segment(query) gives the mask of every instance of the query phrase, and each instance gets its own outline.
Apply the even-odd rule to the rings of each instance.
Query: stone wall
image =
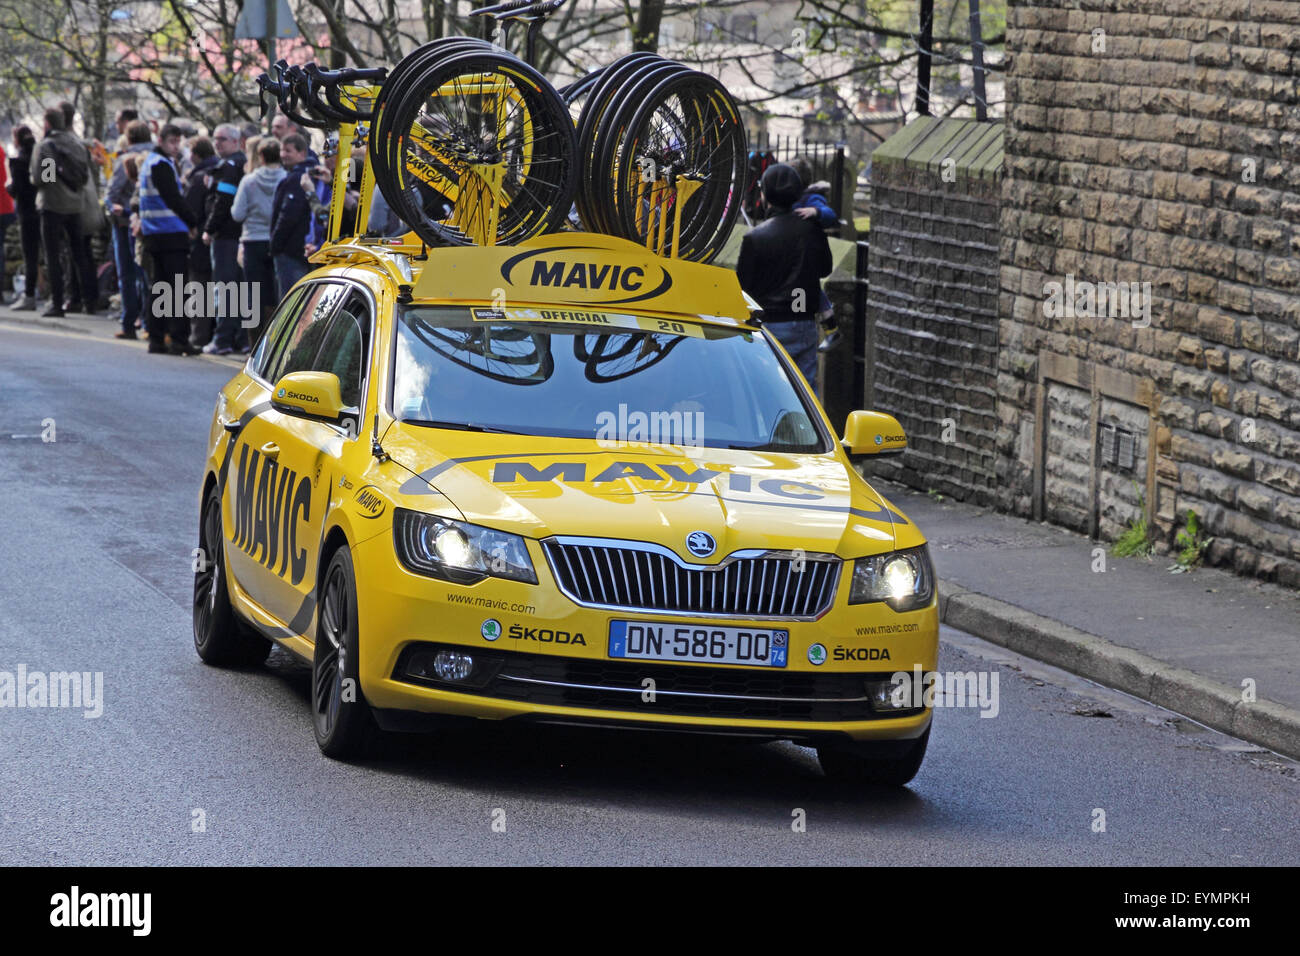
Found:
[[[897,416],[909,439],[905,455],[872,463],[873,473],[980,503],[993,501],[997,476],[995,464],[999,282],[998,238],[1002,132],[999,124],[920,117],[873,153],[868,300],[867,304],[869,384],[865,405]]]
[[[1007,130],[1001,218],[1001,315],[996,433],[998,502],[1007,508],[1112,538],[1145,502],[1160,545],[1168,548],[1188,509],[1195,510],[1213,537],[1208,560],[1295,586],[1300,585],[1300,54],[1300,1],[1283,0],[1009,0],[1008,16]],[[1149,282],[1150,318],[1084,308],[1066,316],[1049,304],[1048,283]]]

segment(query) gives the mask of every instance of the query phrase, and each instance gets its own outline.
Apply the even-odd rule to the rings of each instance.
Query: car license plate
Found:
[[[610,658],[719,663],[772,667],[786,667],[789,631],[750,627],[744,628],[615,620],[610,622],[609,653]]]

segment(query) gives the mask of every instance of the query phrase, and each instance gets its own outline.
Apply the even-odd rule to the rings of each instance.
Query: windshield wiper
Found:
[[[404,424],[411,424],[420,426],[467,431],[475,432],[519,435],[523,433],[493,426],[462,422],[406,418],[401,420]]]

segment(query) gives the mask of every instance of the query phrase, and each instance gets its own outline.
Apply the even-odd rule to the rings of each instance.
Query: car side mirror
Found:
[[[854,455],[894,455],[902,453],[907,448],[907,439],[901,426],[893,416],[878,411],[854,410],[848,416],[842,443],[848,453]]]
[[[333,422],[337,422],[346,410],[342,400],[339,378],[335,373],[316,371],[302,371],[290,373],[280,378],[273,389],[272,404],[277,410],[288,414]]]

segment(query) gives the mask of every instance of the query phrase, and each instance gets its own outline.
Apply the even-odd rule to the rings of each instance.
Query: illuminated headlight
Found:
[[[460,583],[472,583],[493,576],[535,584],[537,580],[524,539],[520,536],[480,526],[403,509],[394,509],[394,547],[401,563],[411,571]]]
[[[855,563],[849,599],[850,605],[886,601],[895,611],[910,611],[927,606],[934,596],[934,576],[926,545],[917,548],[858,559]]]

